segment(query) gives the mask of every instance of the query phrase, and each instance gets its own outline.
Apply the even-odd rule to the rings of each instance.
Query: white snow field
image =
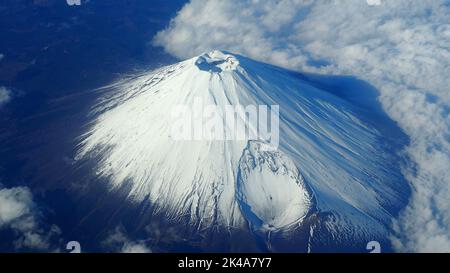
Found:
[[[129,199],[136,203],[147,200],[171,219],[189,216],[190,223],[207,228],[214,225],[239,228],[250,225],[261,231],[288,230],[301,226],[311,212],[326,212],[334,217],[324,226],[330,234],[345,234],[346,238],[368,238],[387,237],[391,219],[405,198],[405,186],[399,173],[393,168],[395,159],[383,144],[387,139],[377,129],[360,119],[358,106],[315,86],[298,73],[251,60],[242,56],[216,50],[182,62],[120,81],[108,87],[108,92],[93,110],[93,120],[89,130],[81,138],[76,160],[98,158],[96,175],[108,178],[112,189],[120,187],[124,183],[130,183]],[[171,134],[173,122],[171,111],[178,105],[192,106],[199,97],[205,105],[214,105],[224,109],[227,105],[279,105],[279,149],[264,149],[265,141],[241,140],[176,140]]]

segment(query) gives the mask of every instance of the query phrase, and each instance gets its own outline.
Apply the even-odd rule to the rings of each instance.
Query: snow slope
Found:
[[[93,110],[93,120],[89,130],[82,136],[77,156],[78,161],[91,158],[98,160],[96,175],[109,178],[111,189],[118,188],[125,183],[129,183],[129,198],[137,203],[147,199],[172,220],[188,215],[191,224],[206,227],[217,225],[240,228],[249,225],[262,230],[288,230],[301,225],[312,212],[333,215],[331,222],[321,221],[329,233],[338,235],[344,232],[348,238],[372,238],[386,235],[392,216],[404,203],[406,188],[395,166],[397,158],[386,147],[389,138],[359,118],[357,106],[315,86],[299,74],[226,52],[212,51],[182,62],[121,81],[108,87],[109,91]],[[198,140],[175,140],[171,134],[171,109],[178,105],[196,107],[195,102],[199,97],[205,105],[215,105],[224,109],[227,105],[280,105],[280,141],[278,150],[262,149],[266,144],[260,141]]]

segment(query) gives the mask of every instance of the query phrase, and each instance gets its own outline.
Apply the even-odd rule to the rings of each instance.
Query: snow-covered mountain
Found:
[[[107,178],[112,189],[127,185],[129,199],[136,203],[149,202],[170,219],[190,219],[188,224],[204,229],[215,226],[231,228],[248,228],[260,232],[293,232],[297,229],[308,228],[310,244],[326,244],[328,240],[366,241],[387,237],[391,218],[404,205],[408,190],[397,167],[398,159],[390,148],[393,140],[374,125],[377,119],[376,115],[363,115],[368,111],[326,90],[302,75],[227,52],[213,51],[182,62],[121,81],[107,88],[108,92],[93,110],[93,120],[89,130],[80,140],[77,161],[96,158],[96,175]],[[184,140],[174,139],[172,110],[179,105],[195,108],[199,99],[206,105],[214,105],[223,110],[230,105],[279,105],[279,146],[274,149],[267,141],[257,139],[233,140],[202,139]]]

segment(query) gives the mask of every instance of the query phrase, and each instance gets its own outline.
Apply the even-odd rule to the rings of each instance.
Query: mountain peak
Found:
[[[214,50],[207,53],[205,53],[197,57],[195,64],[200,70],[219,73],[223,71],[231,71],[236,70],[239,66],[239,60],[233,55],[227,52],[218,50]]]

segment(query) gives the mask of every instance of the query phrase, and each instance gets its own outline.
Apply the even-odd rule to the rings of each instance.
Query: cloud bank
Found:
[[[13,243],[15,249],[18,250],[29,249],[33,250],[48,251],[51,246],[51,240],[53,236],[61,234],[58,226],[52,226],[48,228],[44,228],[40,223],[40,213],[35,203],[34,203],[31,191],[26,187],[2,188],[0,184],[0,231],[4,229],[10,229],[15,233],[16,237]]]
[[[409,136],[412,141],[405,151],[413,163],[404,167],[404,174],[411,183],[413,191],[410,203],[394,224],[395,230],[392,241],[398,251],[450,251],[450,151],[450,0],[424,0],[368,1],[356,0],[329,1],[291,0],[269,1],[248,0],[232,1],[208,0],[192,0],[181,9],[168,28],[158,33],[154,39],[154,45],[163,46],[168,53],[183,59],[217,48],[243,54],[255,59],[296,70],[317,73],[354,75],[374,85],[380,92],[380,100],[385,110]]]

